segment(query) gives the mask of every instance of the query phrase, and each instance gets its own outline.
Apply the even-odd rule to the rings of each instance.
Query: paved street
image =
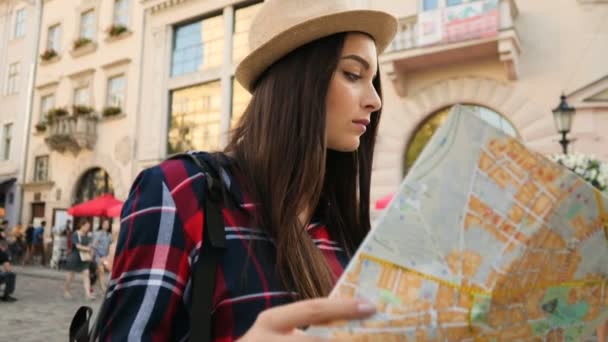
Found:
[[[44,341],[56,341],[64,342],[68,340],[68,330],[71,319],[78,307],[82,305],[90,305],[96,313],[101,302],[100,298],[93,302],[89,302],[84,299],[81,277],[76,276],[72,284],[73,299],[67,300],[63,298],[63,280],[64,274],[60,272],[36,267],[29,267],[23,268],[17,267],[17,286],[14,296],[20,300],[14,303],[8,303],[0,302],[0,330],[2,334],[1,341],[21,341],[25,342]]]

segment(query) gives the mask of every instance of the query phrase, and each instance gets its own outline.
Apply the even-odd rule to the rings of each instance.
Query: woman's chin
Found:
[[[359,136],[356,137],[349,141],[343,141],[339,143],[333,144],[328,144],[328,149],[330,149],[339,152],[353,152],[357,150],[359,148],[360,144],[360,140]]]

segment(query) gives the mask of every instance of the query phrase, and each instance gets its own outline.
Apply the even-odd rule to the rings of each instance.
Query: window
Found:
[[[55,24],[57,25],[50,26],[48,30],[47,38],[46,47],[49,50],[53,50],[58,53],[59,53],[60,49],[60,42],[61,28],[59,24]]]
[[[129,10],[129,0],[115,0],[114,4],[113,23],[115,25],[121,25],[128,28]]]
[[[223,16],[217,16],[181,26],[175,28],[173,43],[171,74],[173,76],[177,76],[221,65],[223,61],[222,57],[224,45],[224,21]]]
[[[48,176],[49,156],[47,155],[45,156],[38,156],[35,158],[34,171],[34,182],[43,182],[48,180]]]
[[[89,10],[81,14],[80,34],[79,38],[85,38],[93,41],[95,36],[95,15],[94,10]]]
[[[2,153],[3,160],[9,160],[10,158],[10,154],[12,138],[12,129],[13,125],[14,124],[10,123],[4,125],[3,136],[4,141],[3,142],[3,155]]]
[[[438,8],[438,1],[440,0],[423,0],[423,11],[427,11],[434,10]]]
[[[217,150],[219,146],[221,107],[221,85],[220,80],[208,83],[194,86],[178,90],[172,92],[171,97],[171,112],[169,129],[168,134],[168,153],[172,154],[194,149],[210,151]]]
[[[50,94],[52,95],[46,95],[42,97],[41,96],[40,107],[40,114],[39,121],[41,122],[46,121],[46,116],[49,110],[53,108],[55,100],[54,95]]]
[[[107,91],[106,106],[111,107],[117,107],[124,110],[125,86],[125,75],[118,75],[108,79]]]
[[[73,100],[73,104],[76,105],[90,106],[89,91],[89,87],[87,86],[82,86],[84,87],[79,87],[74,89]]]
[[[434,133],[446,120],[452,107],[448,107],[433,114],[422,124],[414,134],[407,147],[404,163],[404,170],[407,171],[414,163],[417,158],[431,138]],[[482,119],[491,125],[501,130],[507,134],[512,136],[517,137],[518,133],[511,123],[502,115],[488,108],[476,105],[466,105],[466,107],[476,113]]]
[[[114,194],[113,182],[110,176],[104,169],[98,168],[92,168],[82,175],[77,183],[75,197],[75,203],[81,203],[95,198],[104,194]]]
[[[22,37],[25,35],[25,21],[26,15],[25,8],[21,8],[23,9],[20,9],[15,12],[14,33],[13,38],[17,38]]]
[[[19,70],[19,63],[17,62],[9,65],[9,68],[7,84],[7,92],[5,92],[9,95],[11,94],[15,94],[18,92]]]
[[[233,35],[233,60],[235,63],[241,60],[249,52],[248,35],[252,20],[258,12],[262,5],[262,3],[257,4],[235,10],[235,21]]]

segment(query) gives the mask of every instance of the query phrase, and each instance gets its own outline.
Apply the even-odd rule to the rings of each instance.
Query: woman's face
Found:
[[[85,233],[89,232],[90,228],[90,224],[89,222],[85,222],[81,227],[81,232]]]
[[[326,103],[326,139],[328,148],[342,152],[353,152],[359,147],[360,140],[371,120],[371,113],[377,111],[381,108],[381,100],[372,83],[378,68],[376,47],[374,42],[368,35],[357,33],[349,33],[346,37],[338,64],[330,82]]]
[[[110,225],[109,221],[106,220],[102,222],[102,229],[105,231],[109,231]]]

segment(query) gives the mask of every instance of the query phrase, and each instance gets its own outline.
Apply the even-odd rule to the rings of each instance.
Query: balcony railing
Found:
[[[83,115],[55,117],[46,125],[48,126],[45,141],[51,149],[62,152],[67,150],[76,153],[83,149],[93,149],[97,138],[97,117],[92,114]]]
[[[412,16],[400,18],[398,32],[394,40],[386,51],[387,53],[429,46],[453,43],[476,39],[488,38],[497,35],[501,31],[513,28],[513,20],[518,14],[514,0],[479,0],[464,4],[420,13]]]

